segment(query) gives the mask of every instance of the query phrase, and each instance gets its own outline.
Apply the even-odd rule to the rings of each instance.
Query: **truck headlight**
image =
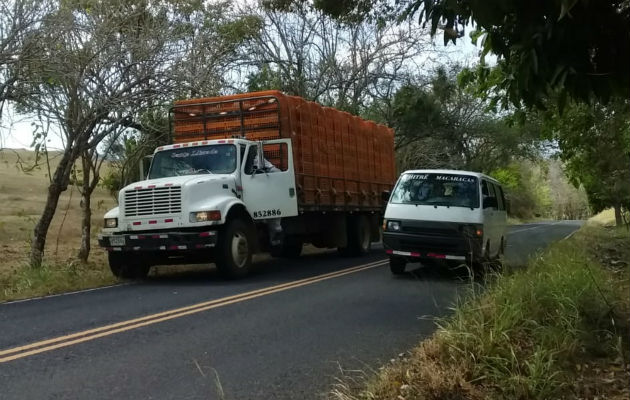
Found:
[[[211,211],[201,211],[190,213],[190,222],[198,222],[217,221],[221,221],[221,212],[217,210],[213,210]]]
[[[401,226],[400,221],[395,221],[389,220],[391,221],[387,221],[386,227],[388,231],[393,231],[397,232],[401,230]]]
[[[118,224],[118,222],[117,218],[105,218],[104,221],[104,227],[107,228],[116,228]]]

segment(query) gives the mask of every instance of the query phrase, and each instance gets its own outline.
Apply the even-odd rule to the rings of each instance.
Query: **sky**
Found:
[[[5,148],[17,148],[32,149],[33,133],[35,130],[36,119],[24,115],[20,115],[15,112],[10,105],[5,105],[0,122],[0,149]],[[442,36],[439,32],[434,39],[434,44],[437,50],[443,49],[446,50],[444,56],[444,63],[455,61],[465,65],[475,63],[478,59],[479,48],[472,43],[468,35],[473,27],[467,27],[465,37],[459,38],[456,45],[450,44],[444,48]],[[63,148],[63,142],[56,129],[51,129],[52,133],[47,140],[47,148],[51,150]]]

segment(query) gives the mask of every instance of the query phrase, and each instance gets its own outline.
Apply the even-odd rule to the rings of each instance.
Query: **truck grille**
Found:
[[[158,215],[163,214],[176,214],[181,212],[181,186],[171,186],[169,187],[152,188],[129,190],[124,193],[124,212],[125,217]]]

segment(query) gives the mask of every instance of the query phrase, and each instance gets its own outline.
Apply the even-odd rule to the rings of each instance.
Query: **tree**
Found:
[[[576,186],[582,185],[586,191],[590,203],[595,213],[609,207],[614,207],[617,225],[622,225],[621,208],[630,209],[630,102],[626,99],[617,98],[611,101],[607,105],[599,104],[588,105],[571,102],[561,116],[557,109],[549,112],[544,117],[545,129],[548,135],[558,141],[560,151],[559,156],[565,163],[568,176]]]
[[[216,95],[233,84],[231,80],[246,64],[249,56],[245,51],[244,44],[257,38],[261,31],[263,23],[261,17],[253,13],[243,12],[235,12],[231,1],[206,2],[184,2],[173,0],[164,0],[171,3],[174,10],[169,11],[168,20],[175,25],[170,39],[176,46],[181,55],[171,70],[173,81],[178,83],[174,86],[174,92],[169,100],[181,98],[207,97]]]
[[[552,207],[552,188],[549,183],[548,176],[548,163],[545,159],[527,160],[517,159],[492,171],[491,175],[500,181],[505,189],[506,197],[510,205],[510,215],[526,220],[535,217],[539,217],[550,218],[554,217]]]
[[[576,187],[568,180],[565,169],[560,160],[553,158],[548,161],[548,180],[551,193],[551,201],[554,219],[566,219],[575,220],[588,218],[590,213],[587,195],[582,185]]]
[[[505,115],[492,112],[488,107],[488,102],[475,96],[474,88],[460,86],[455,77],[459,67],[454,67],[450,71],[440,68],[427,85],[407,85],[398,90],[394,99],[393,126],[396,132],[396,148],[403,162],[401,167],[433,167],[470,169],[487,173],[510,162],[517,157],[530,158],[536,156],[539,151],[538,131],[527,125],[521,126],[508,126]]]
[[[145,178],[139,174],[138,166],[145,161],[145,157],[151,155],[155,148],[169,143],[169,123],[168,116],[163,108],[145,110],[139,115],[135,124],[138,130],[113,137],[107,138],[104,142],[104,147],[108,149],[109,173],[104,177],[103,184],[113,196],[125,186],[131,183]]]
[[[445,44],[464,35],[464,28],[470,24],[475,24],[475,31],[471,33],[474,40],[481,39],[482,55],[494,53],[499,60],[496,68],[500,70],[502,79],[488,83],[514,104],[542,105],[541,101],[551,92],[560,92],[558,99],[562,104],[568,96],[585,102],[594,98],[604,102],[614,95],[625,96],[630,92],[630,29],[630,0],[591,1],[563,0],[526,2],[521,0],[488,0],[484,1],[462,0],[409,0],[392,3],[385,0],[374,2],[363,0],[315,0],[315,6],[337,17],[370,20],[389,14],[389,23],[403,19],[418,17],[420,24],[430,24],[432,35],[442,28]],[[285,9],[304,0],[269,0],[270,7]],[[480,79],[487,79],[485,73]]]
[[[107,137],[115,143],[117,137],[132,130],[142,133],[147,127],[142,124],[142,113],[171,101],[178,96],[215,92],[240,43],[259,29],[246,17],[235,19],[226,15],[231,8],[225,3],[208,5],[202,2],[183,3],[175,0],[142,1],[122,0],[107,1],[99,0],[71,0],[58,3],[43,17],[36,33],[28,37],[27,45],[34,57],[21,59],[15,66],[18,76],[15,92],[18,111],[34,114],[59,127],[64,143],[64,151],[50,184],[45,208],[34,230],[30,259],[33,267],[41,266],[48,228],[56,209],[59,196],[67,187],[76,161],[80,158],[83,164],[81,185],[83,220],[83,231],[80,258],[85,260],[89,252],[90,228],[90,197],[100,178],[99,169],[104,158],[98,153],[102,141]],[[46,141],[45,135],[39,135],[39,146]],[[206,57],[212,57],[212,63],[207,61]]]
[[[37,34],[30,38],[29,46],[38,57],[18,63],[21,78],[18,82],[19,110],[35,114],[55,123],[63,134],[64,150],[52,178],[44,210],[34,229],[30,258],[31,266],[41,266],[47,232],[56,209],[60,194],[66,190],[75,161],[82,156],[92,159],[98,146],[105,137],[119,132],[125,121],[160,93],[168,81],[167,67],[173,50],[167,47],[168,25],[155,8],[149,9],[145,5],[120,0],[107,2],[95,1],[87,3],[63,2],[43,19]]]
[[[376,102],[383,106],[388,105],[396,89],[404,83],[422,72],[422,65],[433,51],[430,47],[426,30],[410,23],[398,26],[382,27],[374,23],[356,23],[336,21],[316,10],[312,10],[307,4],[298,4],[287,13],[261,8],[245,9],[249,13],[257,13],[264,23],[260,36],[249,43],[250,62],[254,70],[250,72],[248,86],[249,90],[276,89],[359,115]]]
[[[35,55],[31,51],[29,37],[37,31],[41,19],[49,9],[51,5],[48,1],[28,0],[12,0],[0,2],[0,119],[6,101],[14,98],[13,88],[19,77],[18,70],[14,67]]]

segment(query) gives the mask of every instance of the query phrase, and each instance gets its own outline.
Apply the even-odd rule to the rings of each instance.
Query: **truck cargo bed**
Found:
[[[264,140],[287,138],[292,139],[299,206],[301,210],[380,210],[382,206],[381,192],[392,188],[395,178],[394,145],[393,131],[387,127],[332,108],[325,107],[298,97],[285,95],[278,91],[266,91],[227,96],[177,101],[171,110],[172,138],[175,143],[228,138],[242,137],[252,140]],[[280,147],[266,146],[265,157],[277,166],[286,165],[287,158]]]

